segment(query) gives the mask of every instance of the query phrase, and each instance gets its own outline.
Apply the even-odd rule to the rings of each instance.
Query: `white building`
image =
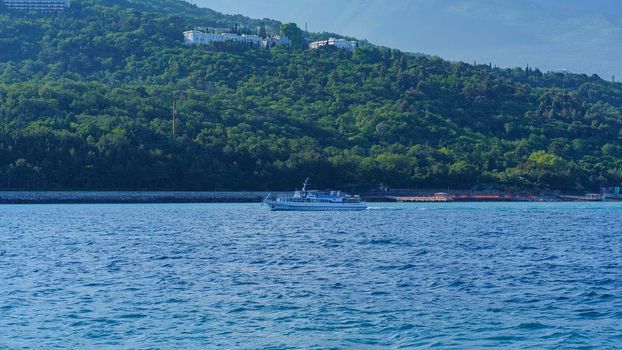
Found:
[[[290,39],[284,36],[275,35],[266,39],[263,39],[263,47],[266,48],[271,48],[276,46],[283,47],[291,47],[292,43]]]
[[[309,48],[314,49],[325,46],[333,46],[345,50],[352,52],[359,46],[358,41],[348,41],[344,39],[329,38],[328,40],[315,41],[309,44]]]
[[[10,10],[44,12],[49,12],[60,11],[70,7],[70,0],[3,0],[5,7]]]
[[[201,32],[201,31],[192,30],[184,32],[184,40],[186,44],[195,45],[206,45],[214,43],[223,43],[228,41],[237,42],[254,45],[258,47],[263,46],[263,39],[256,35],[240,35],[229,33],[216,34],[208,33]]]
[[[192,30],[184,32],[184,40],[186,44],[193,45],[206,45],[216,43],[223,43],[228,41],[237,42],[253,45],[258,47],[269,48],[276,46],[291,47],[291,41],[286,37],[278,36],[274,36],[270,38],[264,39],[256,35],[240,35],[229,33],[205,33],[201,31]]]

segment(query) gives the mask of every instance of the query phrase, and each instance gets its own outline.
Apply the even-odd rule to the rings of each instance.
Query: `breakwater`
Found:
[[[0,191],[0,204],[70,204],[91,203],[95,204],[120,203],[246,203],[261,202],[267,193],[262,191],[236,192],[192,192],[181,191],[165,192],[143,191],[111,191],[93,192],[71,191]]]
[[[0,204],[92,204],[153,203],[260,203],[269,193],[265,191],[106,191],[0,191]],[[451,202],[455,201],[470,202],[525,202],[542,201],[546,202],[555,201],[622,201],[622,196],[591,194],[582,195],[554,194],[540,195],[521,193],[499,193],[467,191],[451,191],[447,193],[436,193],[430,190],[408,191],[377,192],[366,192],[360,193],[364,200],[371,202]],[[271,192],[274,196],[291,195],[291,192]]]

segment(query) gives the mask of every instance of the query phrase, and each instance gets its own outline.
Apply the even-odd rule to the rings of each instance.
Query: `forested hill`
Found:
[[[445,61],[439,58],[411,55],[367,46],[352,53],[329,48],[315,50],[273,49],[269,51],[239,46],[185,47],[182,32],[195,26],[244,26],[255,29],[261,22],[238,16],[226,16],[176,0],[72,0],[72,9],[51,15],[5,13],[0,16],[0,188],[23,189],[187,189],[191,190],[292,189],[309,175],[316,186],[364,189],[378,186],[430,188],[475,188],[592,190],[622,182],[622,86],[593,76],[542,72],[529,68],[506,69]],[[178,120],[176,136],[172,135],[171,106],[177,100]],[[266,26],[275,32],[281,24],[266,20]]]

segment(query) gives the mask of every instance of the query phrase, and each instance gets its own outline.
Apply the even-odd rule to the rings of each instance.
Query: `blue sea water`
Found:
[[[474,349],[481,348],[527,349],[622,349],[622,203],[496,203],[474,204],[451,203],[447,204],[377,204],[366,212],[270,212],[258,205],[62,205],[0,206],[0,349],[391,349],[406,348]]]

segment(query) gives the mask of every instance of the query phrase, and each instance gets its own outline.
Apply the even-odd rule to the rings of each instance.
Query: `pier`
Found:
[[[537,201],[541,199],[538,195],[527,193],[511,193],[491,191],[469,191],[461,190],[445,192],[435,192],[431,190],[420,190],[396,189],[383,192],[370,192],[362,196],[367,200],[373,202],[387,201],[421,203],[428,202],[432,203],[463,202],[498,202],[505,201],[522,202]]]
[[[454,200],[453,196],[446,193],[436,193],[431,196],[396,196],[392,198],[398,202],[450,202]]]

